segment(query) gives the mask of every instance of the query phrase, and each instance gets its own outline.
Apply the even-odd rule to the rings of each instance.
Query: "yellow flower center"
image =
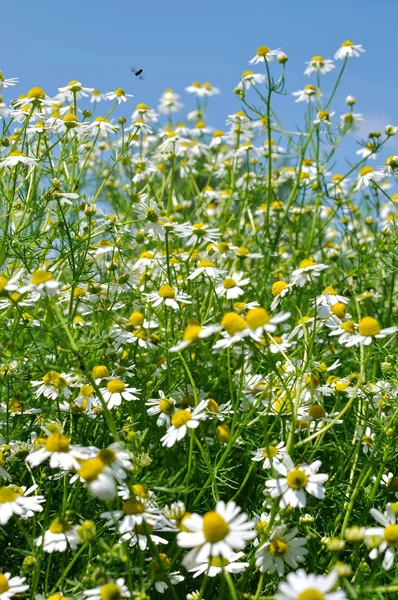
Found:
[[[34,271],[32,275],[31,282],[34,285],[38,285],[46,282],[52,279],[52,274],[49,272],[41,270],[36,270],[38,271]]]
[[[247,70],[242,73],[242,78],[249,77],[252,75],[253,75],[253,72],[251,70]]]
[[[138,312],[132,312],[129,318],[129,322],[133,327],[139,326],[143,323],[144,317],[142,313]]]
[[[88,398],[94,393],[94,389],[93,386],[86,384],[84,384],[80,389],[80,394],[78,395],[82,396],[87,399]]]
[[[273,296],[278,296],[288,285],[287,283],[281,280],[273,283],[271,290]]]
[[[40,87],[37,86],[32,88],[28,91],[27,97],[30,98],[34,99],[41,100],[45,99],[45,94],[44,90]]]
[[[314,93],[316,91],[316,87],[314,85],[310,84],[309,84],[304,87],[304,89],[305,91]]]
[[[78,473],[81,478],[88,482],[94,481],[102,472],[104,468],[104,464],[100,458],[96,457],[97,458],[88,459],[83,462],[80,469]]]
[[[365,336],[370,336],[372,337],[380,333],[380,328],[377,320],[372,317],[367,316],[361,319],[359,323],[359,331],[360,335]]]
[[[107,367],[103,365],[98,365],[93,367],[92,373],[92,377],[95,379],[100,379],[105,378],[109,376],[109,371]]]
[[[353,334],[355,333],[355,325],[353,321],[347,321],[343,323],[339,326],[347,332]]]
[[[0,487],[0,504],[4,504],[7,503],[12,502],[18,497],[18,493],[13,489],[9,487]]]
[[[327,286],[324,291],[323,294],[329,293],[327,294],[331,295],[337,295],[337,293],[332,286]]]
[[[116,456],[112,449],[107,448],[103,448],[105,449],[101,449],[97,455],[97,459],[98,457],[105,465],[109,465],[116,461]]]
[[[171,286],[167,284],[163,284],[159,289],[158,291],[158,295],[162,298],[167,299],[174,299],[175,297],[175,292],[174,287]]]
[[[140,501],[136,499],[128,499],[123,505],[122,509],[124,514],[127,515],[132,515],[141,514],[145,512],[145,505]]]
[[[125,384],[119,379],[116,379],[109,381],[107,385],[107,391],[111,393],[111,394],[116,393],[120,393],[124,392],[125,388]]]
[[[368,166],[365,166],[361,168],[359,172],[361,177],[362,177],[375,171],[374,170],[372,167]]]
[[[188,325],[184,332],[183,339],[185,341],[190,341],[192,342],[197,340],[200,333],[202,329],[202,327],[198,325]]]
[[[282,539],[280,539],[276,538],[271,541],[269,547],[269,551],[272,556],[274,556],[279,557],[284,555],[288,552],[289,548],[289,544]]]
[[[212,262],[207,259],[202,259],[199,264],[198,267],[203,268],[212,267],[215,265]]]
[[[150,108],[144,103],[139,103],[138,105],[137,103],[136,110],[139,111],[146,111]]]
[[[306,590],[302,592],[297,596],[297,600],[325,600],[325,595],[321,592],[315,588],[307,588]]]
[[[177,430],[191,420],[191,414],[190,410],[186,409],[183,409],[178,411],[172,416],[171,423]]]
[[[210,398],[208,401],[207,405],[207,409],[211,412],[216,414],[220,413],[220,409],[218,404],[214,399]]]
[[[315,266],[316,264],[314,260],[310,258],[311,259],[304,259],[304,260],[300,262],[299,268],[302,269]]]
[[[398,524],[391,524],[386,527],[384,531],[384,538],[386,542],[390,545],[394,546],[398,546]]]
[[[94,121],[94,122],[103,123],[109,123],[109,120],[104,117],[100,116],[98,116]]]
[[[318,119],[323,120],[329,120],[330,114],[329,116],[329,112],[325,111],[319,111],[317,117],[318,115]]]
[[[47,452],[69,452],[69,439],[63,434],[59,432],[55,432],[48,437],[46,441],[45,448]]]
[[[66,126],[68,126],[73,127],[77,122],[78,124],[78,117],[73,113],[69,113],[64,115],[63,120]]]
[[[267,47],[262,45],[258,47],[257,52],[256,51],[257,56],[260,56],[265,57],[270,51],[271,50]]]
[[[61,517],[56,517],[52,522],[49,528],[50,532],[55,534],[59,534],[64,533],[71,530],[72,527],[70,523],[65,519]]]
[[[296,468],[288,473],[286,478],[288,486],[294,489],[301,489],[306,486],[308,481],[308,477],[306,473],[300,469]]]
[[[125,96],[125,91],[121,88],[119,88],[114,91],[114,94],[119,97]]]
[[[233,312],[229,312],[224,315],[222,319],[221,324],[226,331],[227,331],[230,336],[232,336],[241,331],[247,328],[247,323],[242,317],[237,314]]]
[[[223,287],[226,289],[230,289],[236,286],[236,281],[232,278],[226,278],[222,283]]]
[[[149,495],[148,487],[146,485],[142,484],[135,484],[132,486],[132,490],[135,495],[140,497],[143,498],[147,498]]]
[[[203,518],[203,531],[206,541],[212,543],[216,543],[224,539],[228,535],[229,531],[229,527],[227,523],[221,515],[214,511],[210,511],[205,514]]]
[[[275,447],[270,445],[262,450],[262,456],[265,458],[273,458],[277,455],[278,451],[279,450]]]
[[[253,309],[249,310],[245,318],[250,328],[254,330],[265,325],[269,323],[270,318],[265,308],[258,307]]]
[[[103,585],[100,590],[100,600],[119,600],[122,598],[122,594],[120,589],[119,586],[113,583],[108,583],[104,585]]]
[[[340,319],[343,319],[346,314],[346,306],[342,303],[338,303],[340,302],[336,303],[331,307],[332,313]]]
[[[165,414],[170,414],[172,413],[174,409],[174,405],[172,401],[170,399],[166,398],[162,398],[159,402],[158,406],[159,406],[160,411]]]
[[[8,591],[9,589],[8,579],[7,579],[5,575],[1,574],[0,575],[0,594],[2,594]]]
[[[322,56],[316,55],[312,57],[311,62],[312,63],[317,63],[321,66],[325,65],[324,64],[324,60]]]
[[[354,45],[352,41],[348,40],[345,40],[341,45],[341,47],[350,47]]]
[[[309,416],[311,416],[314,420],[318,420],[324,418],[326,414],[323,406],[318,404],[314,404],[312,405],[311,405],[308,411]]]

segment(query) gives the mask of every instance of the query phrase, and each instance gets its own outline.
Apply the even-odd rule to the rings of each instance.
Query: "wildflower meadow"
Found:
[[[345,40],[332,58],[313,56],[305,66],[301,90],[290,90],[288,56],[280,49],[259,46],[234,90],[237,112],[225,116],[225,129],[213,129],[205,113],[218,89],[211,83],[194,81],[183,93],[196,107],[186,115],[181,94],[167,88],[154,108],[140,102],[138,85],[133,97],[121,88],[105,93],[89,86],[95,82],[71,81],[50,95],[39,86],[28,90],[5,68],[0,73],[0,391],[0,600],[106,600],[167,598],[193,600],[375,600],[398,597],[398,445],[397,272],[398,156],[388,154],[398,128],[392,124],[357,138],[363,119],[353,95],[346,98],[344,115],[334,111],[342,80],[354,74],[357,61],[367,60],[363,46]],[[294,130],[285,126],[277,110],[282,95],[302,109],[301,121]]]

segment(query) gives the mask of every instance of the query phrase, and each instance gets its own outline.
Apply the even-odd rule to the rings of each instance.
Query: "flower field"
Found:
[[[197,107],[186,115],[180,95],[167,88],[156,107],[149,107],[120,88],[107,94],[73,80],[51,96],[37,86],[16,97],[21,83],[0,70],[0,349],[0,600],[15,597],[34,600],[108,600],[165,598],[195,600],[375,600],[398,597],[398,464],[397,253],[398,156],[388,155],[398,128],[391,124],[358,138],[363,119],[352,95],[345,99],[346,113],[335,114],[342,79],[355,72],[356,60],[367,60],[362,46],[345,40],[332,59],[315,56],[305,65],[302,90],[290,91],[288,55],[260,45],[234,89],[238,111],[227,116],[224,130],[211,128],[206,119],[208,105],[219,90],[210,83],[193,82],[184,93]],[[286,128],[278,113],[278,102],[286,95],[303,110],[297,129]],[[354,148],[349,157],[344,154],[348,135]]]

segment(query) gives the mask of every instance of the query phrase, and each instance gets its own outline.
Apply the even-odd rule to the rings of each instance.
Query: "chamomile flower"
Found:
[[[198,278],[201,275],[205,275],[211,279],[215,279],[224,274],[226,270],[219,269],[215,267],[213,262],[206,258],[202,258],[199,263],[196,269],[189,275],[187,279],[189,280]]]
[[[299,268],[293,271],[290,283],[290,286],[296,286],[303,287],[307,282],[313,280],[311,279],[315,277],[319,277],[322,271],[328,268],[328,265],[322,264],[323,263],[317,264],[312,258],[301,260]]]
[[[202,420],[206,419],[206,415],[207,401],[203,400],[193,409],[186,408],[176,411],[171,418],[171,424],[166,433],[161,439],[162,445],[168,448],[170,448],[177,442],[181,441],[186,435],[189,429],[196,429]]]
[[[191,304],[190,296],[182,292],[180,292],[173,286],[166,284],[164,284],[159,287],[158,291],[150,293],[144,294],[148,302],[155,308],[161,306],[162,304],[175,310],[179,310],[180,307],[179,304]]]
[[[309,76],[313,73],[321,74],[325,74],[329,72],[335,68],[332,60],[328,59],[324,59],[323,57],[317,55],[312,57],[310,61],[306,63],[308,66],[303,73]]]
[[[218,556],[212,557],[200,564],[196,564],[187,570],[193,574],[193,579],[203,574],[207,575],[209,577],[215,577],[225,571],[229,573],[241,573],[249,566],[249,562],[242,562],[238,560],[244,556],[244,552],[240,552],[236,553],[232,553],[228,559]],[[185,567],[190,567],[186,563]]]
[[[80,464],[78,459],[82,457],[80,446],[71,445],[68,437],[57,429],[46,438],[37,438],[37,443],[38,449],[29,454],[26,458],[26,462],[32,467],[36,467],[48,459],[50,468],[54,469],[59,468],[65,471],[76,470],[80,468]]]
[[[346,594],[340,589],[334,590],[338,579],[338,575],[336,570],[332,570],[329,574],[325,576],[321,575],[307,574],[303,569],[299,569],[298,571],[288,574],[286,582],[279,583],[278,592],[275,597],[275,600],[347,600]]]
[[[125,582],[124,578],[119,578],[114,582],[109,581],[101,586],[87,590],[85,589],[83,593],[86,599],[93,600],[119,600],[123,598],[130,598],[131,595]]]
[[[271,469],[276,462],[281,462],[286,451],[286,448],[283,441],[275,445],[269,444],[268,446],[260,448],[255,451],[250,452],[253,456],[252,460],[258,462],[263,462],[262,468],[267,469]]]
[[[276,56],[281,52],[281,49],[271,50],[265,46],[259,46],[255,55],[250,61],[249,59],[249,64],[253,65],[254,64],[263,63],[264,61],[271,62],[274,58]]]
[[[135,389],[137,388],[127,386],[124,382],[117,378],[113,378],[115,379],[110,379],[107,383],[106,388],[101,388],[101,392],[104,399],[109,409],[120,406],[123,400],[128,401],[138,400],[139,398],[136,394],[141,390]]]
[[[0,169],[5,167],[12,168],[16,167],[18,165],[32,166],[36,166],[37,162],[36,158],[26,156],[23,152],[16,150],[11,152],[8,156],[0,160]]]
[[[224,296],[228,299],[235,299],[244,294],[244,290],[242,288],[250,283],[250,278],[245,278],[243,272],[238,272],[231,275],[231,276],[224,279],[220,285],[216,287],[216,293],[219,298]]]
[[[296,98],[295,102],[304,102],[309,103],[315,101],[318,97],[318,96],[322,97],[323,93],[319,90],[312,84],[308,84],[301,90],[292,93]]]
[[[384,569],[389,570],[393,565],[398,545],[398,527],[396,514],[389,503],[387,504],[386,511],[383,513],[373,507],[370,512],[373,517],[383,527],[374,527],[366,529],[365,535],[367,538],[375,536],[381,540],[379,544],[371,550],[369,556],[372,560],[376,559],[379,555],[384,554],[382,566]]]
[[[295,527],[289,531],[286,525],[282,524],[275,527],[270,535],[269,539],[257,548],[256,553],[256,565],[260,572],[267,572],[272,573],[277,572],[279,576],[283,576],[285,572],[285,566],[295,569],[304,561],[308,551],[305,547],[306,541],[306,537],[297,537],[298,529]]]
[[[275,463],[274,467],[283,477],[276,479],[267,480],[265,484],[272,498],[276,498],[280,497],[280,505],[283,509],[290,505],[293,508],[297,507],[304,508],[306,505],[306,492],[321,500],[325,495],[325,491],[321,484],[328,480],[328,474],[318,474],[317,472],[322,462],[318,460],[308,464],[300,465],[296,467],[288,454],[285,454],[282,463]]]
[[[365,316],[360,321],[358,325],[358,332],[353,335],[348,339],[344,341],[344,346],[349,347],[360,345],[369,345],[376,339],[382,339],[390,335],[394,335],[398,330],[398,326],[381,329],[377,320],[373,317]]]
[[[266,76],[263,74],[255,73],[249,70],[247,70],[242,73],[241,80],[236,88],[240,89],[247,90],[251,87],[265,82]]]
[[[13,596],[22,594],[28,590],[29,586],[25,584],[26,577],[21,577],[17,576],[11,577],[10,571],[5,573],[0,573],[0,600],[10,600]]]
[[[145,402],[145,406],[149,407],[147,410],[147,415],[152,416],[159,415],[156,422],[157,426],[161,426],[165,425],[170,428],[170,420],[175,411],[175,407],[176,401],[171,397],[166,396],[164,392],[159,389],[158,392],[159,398],[153,398],[149,399]]]
[[[375,171],[371,166],[365,166],[360,169],[356,184],[355,191],[360,191],[366,187],[368,187],[373,181],[377,182],[381,180],[384,176],[381,172]]]
[[[19,78],[11,78],[5,79],[2,71],[0,71],[0,92],[5,88],[14,86],[19,82]]]
[[[35,545],[42,549],[45,553],[64,552],[69,549],[75,550],[81,541],[75,527],[73,527],[69,521],[62,517],[56,517],[52,522],[48,529],[40,536],[35,541]]]
[[[128,98],[132,98],[133,96],[132,94],[128,94],[121,88],[119,88],[115,90],[116,91],[106,93],[105,96],[107,100],[116,100],[118,104],[125,103],[125,101],[126,103]]]
[[[107,135],[110,133],[115,133],[119,127],[117,125],[113,125],[109,120],[102,116],[98,116],[92,123],[87,126],[87,131],[92,133],[94,135],[101,133]]]
[[[290,313],[286,312],[281,312],[273,316],[270,316],[265,308],[257,307],[249,310],[246,315],[245,319],[251,331],[250,335],[256,340],[258,339],[260,335],[266,332],[271,333],[275,332],[279,324],[285,321],[290,317]]]
[[[334,60],[343,60],[349,57],[359,57],[361,53],[364,53],[365,51],[361,45],[355,44],[349,40],[347,40],[342,43],[340,47],[336,52],[334,56]]]
[[[290,285],[284,281],[280,280],[273,283],[271,290],[274,299],[271,304],[271,310],[275,310],[279,304],[282,299],[288,294],[291,289]]]
[[[82,86],[81,82],[75,80],[71,80],[66,86],[58,88],[59,93],[55,97],[56,100],[63,103],[69,103],[73,102],[75,98],[78,99],[82,97],[87,97],[94,92],[94,88],[88,88]]]
[[[314,122],[314,124],[318,124],[322,123],[328,125],[332,125],[332,123],[330,119],[335,113],[333,112],[329,113],[328,111],[322,110],[317,113],[316,119],[315,117]]]
[[[183,335],[183,339],[179,343],[174,346],[170,347],[170,352],[178,352],[182,350],[193,343],[199,340],[204,339],[220,331],[221,327],[222,326],[216,325],[201,326],[198,324],[191,324],[186,327]]]
[[[45,498],[42,496],[32,496],[31,494],[39,487],[35,484],[28,489],[25,487],[18,488],[17,486],[10,485],[0,487],[0,525],[5,526],[12,516],[14,514],[23,519],[27,519],[34,516],[34,512],[42,512],[44,507],[40,506],[45,502]],[[0,597],[1,595],[1,586],[0,588]]]
[[[188,563],[193,560],[197,563],[202,563],[210,558],[219,556],[228,560],[234,555],[234,550],[242,550],[248,541],[252,540],[255,536],[254,525],[233,501],[226,503],[220,500],[213,511],[207,512],[204,516],[194,513],[184,519],[184,530],[177,535],[177,545],[183,548],[193,548],[186,559]]]

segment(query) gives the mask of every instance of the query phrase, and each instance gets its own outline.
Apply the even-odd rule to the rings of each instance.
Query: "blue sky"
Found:
[[[70,0],[66,2],[21,0],[2,4],[1,67],[5,77],[20,77],[20,84],[11,93],[7,89],[6,100],[18,95],[39,84],[50,95],[74,78],[86,85],[108,91],[121,87],[135,95],[133,102],[143,102],[156,107],[158,97],[167,86],[180,93],[187,108],[193,108],[193,99],[183,92],[184,87],[194,80],[209,81],[221,89],[222,94],[211,101],[208,123],[223,128],[226,115],[239,109],[239,102],[231,91],[260,43],[273,48],[282,47],[288,54],[288,96],[280,98],[278,108],[282,118],[299,123],[303,105],[295,106],[290,94],[313,80],[303,75],[305,61],[317,53],[330,59],[341,42],[347,38],[364,46],[367,51],[360,59],[351,59],[339,96],[340,100],[333,105],[338,115],[344,111],[344,97],[352,93],[357,99],[356,110],[369,119],[366,133],[387,123],[398,124],[396,62],[396,24],[398,20],[398,2],[394,0],[336,0],[329,2],[290,0],[251,0],[245,3],[240,0],[153,0],[149,2],[130,0]],[[144,68],[145,81],[138,81],[129,71],[130,64]],[[336,75],[332,73],[324,76],[328,87]]]

